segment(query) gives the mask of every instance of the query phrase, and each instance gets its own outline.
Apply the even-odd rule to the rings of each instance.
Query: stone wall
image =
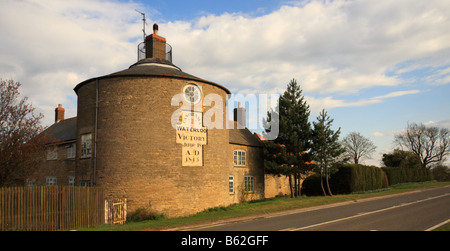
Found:
[[[32,183],[38,186],[42,186],[46,185],[46,177],[53,177],[57,179],[57,186],[69,186],[69,177],[75,177],[75,158],[67,158],[67,148],[71,143],[68,144],[60,144],[56,145],[57,149],[57,159],[47,160],[46,153],[40,160],[41,165],[39,169],[34,173]],[[48,146],[49,149],[53,149],[53,146]]]
[[[289,179],[288,177],[284,176],[278,176],[269,174],[265,174],[265,197],[268,198],[272,198],[278,196],[290,196]]]

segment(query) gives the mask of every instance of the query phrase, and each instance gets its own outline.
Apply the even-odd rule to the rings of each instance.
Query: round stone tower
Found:
[[[166,43],[166,39],[158,35],[158,28],[155,24],[153,34],[147,37],[144,45],[145,57],[125,70],[108,75],[87,80],[77,85],[74,89],[78,96],[77,127],[77,152],[76,175],[77,183],[103,187],[107,196],[113,198],[127,198],[129,212],[142,208],[146,208],[169,217],[191,214],[211,207],[229,204],[228,174],[232,164],[228,151],[229,137],[228,130],[204,126],[203,119],[212,106],[221,107],[223,112],[215,113],[214,121],[222,123],[222,128],[226,128],[227,118],[227,96],[230,92],[222,86],[185,73],[171,62],[171,48]],[[204,102],[205,97],[215,97],[214,102]]]

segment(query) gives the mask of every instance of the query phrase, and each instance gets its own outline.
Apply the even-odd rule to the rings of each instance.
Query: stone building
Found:
[[[228,119],[228,89],[218,84],[187,74],[171,62],[171,47],[166,43],[166,39],[158,35],[158,28],[155,24],[154,31],[139,48],[140,57],[137,63],[122,71],[90,79],[78,84],[74,89],[78,97],[77,118],[64,119],[64,108],[60,105],[55,110],[55,123],[44,132],[56,140],[48,146],[47,158],[44,162],[41,175],[34,183],[44,185],[101,186],[110,198],[127,198],[127,209],[131,212],[139,208],[148,208],[157,213],[162,213],[169,217],[189,215],[213,207],[230,205],[244,200],[265,198],[265,194],[276,195],[283,192],[279,181],[272,181],[268,192],[265,183],[262,141],[246,128],[238,129],[237,123],[245,124],[245,108],[235,107],[234,118]],[[212,110],[214,126],[206,125],[205,119]]]

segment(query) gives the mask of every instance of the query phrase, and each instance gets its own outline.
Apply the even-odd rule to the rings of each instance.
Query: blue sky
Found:
[[[154,13],[154,16],[157,21],[176,21],[183,20],[187,21],[207,15],[213,14],[216,15],[220,15],[224,13],[241,13],[244,15],[259,16],[270,12],[280,7],[283,3],[287,3],[289,1],[258,0],[252,0],[240,1],[236,0],[222,1],[199,0],[195,1],[136,1],[143,4],[154,10],[149,13]]]
[[[135,10],[145,12],[147,17],[147,34],[151,33],[152,23],[159,23],[159,34],[165,37],[174,50],[174,63],[187,73],[224,85],[234,93],[249,94],[263,94],[282,93],[291,79],[296,79],[300,84],[312,112],[310,121],[314,121],[319,111],[324,108],[335,121],[336,128],[341,127],[343,137],[354,130],[371,139],[377,146],[377,152],[367,164],[380,165],[380,156],[393,149],[393,135],[402,131],[411,122],[450,128],[450,31],[450,2],[446,0],[416,1],[407,0],[301,1],[250,0],[242,1],[142,1],[88,0],[68,1],[2,0],[0,4],[0,79],[13,79],[22,83],[22,91],[45,117],[44,125],[53,123],[54,109],[60,102],[66,109],[67,117],[76,116],[76,96],[72,88],[87,79],[126,69],[136,61],[136,45],[142,41],[142,18]]]

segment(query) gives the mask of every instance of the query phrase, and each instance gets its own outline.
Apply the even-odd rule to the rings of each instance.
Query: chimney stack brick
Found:
[[[65,109],[61,107],[63,106],[60,104],[59,103],[57,108],[55,108],[55,123],[59,123],[57,122],[64,120],[64,117]]]
[[[240,101],[237,108],[234,108],[234,121],[235,121],[237,125],[237,129],[245,129],[246,127],[246,115],[245,108],[240,106]]]
[[[153,31],[154,33],[146,38],[146,58],[151,58],[166,59],[166,40],[165,38],[158,35],[158,26],[156,23],[153,27]]]

